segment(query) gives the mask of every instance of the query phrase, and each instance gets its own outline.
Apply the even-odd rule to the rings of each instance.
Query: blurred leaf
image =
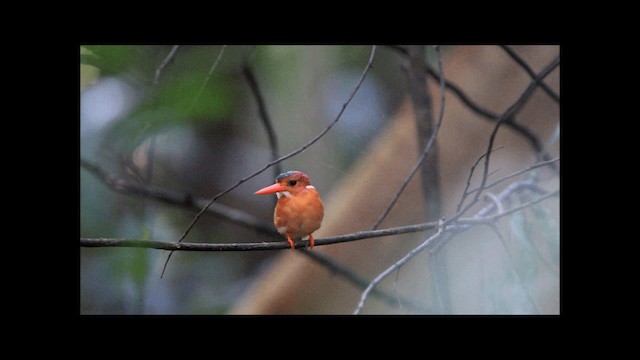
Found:
[[[95,55],[85,48],[81,46],[80,51],[80,62],[81,60],[80,69],[80,89],[83,90],[88,86],[94,83],[98,80],[99,76],[99,69],[89,64],[95,57]]]
[[[118,74],[128,69],[137,62],[140,47],[133,46],[95,45],[87,45],[83,47],[90,51],[90,54],[81,54],[80,59],[82,64],[91,65],[101,70],[102,73],[106,76]]]
[[[188,126],[202,123],[224,121],[231,109],[231,98],[223,80],[212,78],[206,86],[202,88],[205,76],[191,73],[183,76],[168,79],[159,86],[151,88],[144,101],[123,118],[112,121],[105,133],[102,144],[121,153],[131,153],[148,137],[176,126]]]
[[[188,119],[196,120],[200,119],[205,120],[215,120],[227,114],[231,108],[230,97],[226,88],[223,80],[211,78],[209,82],[203,87],[206,76],[200,73],[187,73],[171,81],[164,83],[154,101],[156,104],[169,107],[177,111],[184,112]]]
[[[117,150],[118,153],[131,154],[145,139],[161,130],[168,124],[184,121],[185,115],[170,109],[161,108],[159,109],[140,109],[120,119],[112,121],[109,126],[105,131],[104,136],[101,140],[101,147],[113,150]]]

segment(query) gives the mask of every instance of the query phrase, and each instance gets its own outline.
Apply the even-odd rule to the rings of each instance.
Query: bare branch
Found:
[[[491,152],[498,131],[500,127],[504,122],[506,120],[515,115],[524,105],[530,97],[540,81],[541,81],[553,70],[559,65],[559,57],[556,57],[553,61],[542,70],[520,96],[502,115],[498,120],[490,137],[484,165],[484,170],[483,175],[479,189],[471,203],[466,209],[467,209],[477,202],[482,191],[485,187],[488,177],[490,162]]]
[[[475,169],[481,160],[485,157],[487,153],[484,153],[484,154],[480,156],[472,166],[467,180],[466,186],[463,192],[463,194],[457,206],[457,212],[460,212],[466,198],[469,194],[468,190],[471,184],[471,180],[473,176]],[[503,146],[499,147],[490,151],[495,151],[499,150],[503,148]]]
[[[302,251],[300,253],[310,258],[325,267],[332,272],[341,276],[356,286],[361,289],[365,289],[368,285],[368,281],[354,273],[349,268],[337,263],[328,257],[318,252]],[[398,296],[397,294],[391,295],[379,289],[373,289],[370,294],[381,299],[391,306],[407,306],[413,310],[423,312],[429,312],[429,309],[425,307],[425,306],[410,299]]]
[[[258,107],[258,111],[268,137],[271,153],[271,161],[276,160],[279,156],[278,144],[276,135],[271,121],[267,111],[265,102],[254,75],[249,65],[245,63],[242,70],[250,88],[255,98]],[[280,163],[274,164],[274,179],[282,172]]]
[[[373,225],[372,230],[377,229],[380,224],[386,217],[401,195],[410,181],[420,168],[427,157],[436,139],[442,124],[444,113],[445,101],[444,80],[444,76],[440,76],[440,91],[441,99],[440,97],[441,104],[437,124],[430,137],[420,156],[394,196],[383,212]],[[436,46],[436,51],[439,69],[442,74],[443,68],[441,58],[440,48]]]
[[[156,70],[154,80],[154,84],[158,84],[159,83],[159,79],[164,68],[174,61],[174,59],[180,46],[178,45],[174,45],[169,53],[158,67]]]
[[[539,162],[534,164],[527,168],[518,171],[499,179],[488,185],[484,187],[485,190],[494,187],[500,183],[513,178],[522,174],[533,170],[542,167],[550,165],[560,160],[560,156],[546,161]],[[480,188],[475,188],[475,189],[468,191],[467,195],[471,194],[480,190]]]
[[[499,46],[519,65],[523,68],[532,79],[534,79],[536,75],[535,73],[523,58],[518,55],[513,49],[506,45]],[[545,83],[541,80],[540,86],[553,100],[559,103],[560,101],[560,96],[552,89]]]
[[[96,247],[141,247],[165,250],[196,251],[241,251],[290,249],[289,243],[285,241],[273,242],[243,243],[225,243],[221,244],[203,243],[188,243],[152,241],[125,239],[112,239],[100,238],[96,239],[82,238],[80,244],[81,246]],[[329,237],[315,239],[315,246],[321,246],[345,242],[349,242],[371,238],[425,231],[436,227],[438,223],[432,222],[418,224],[377,230],[369,231],[362,231],[344,235]],[[299,241],[295,243],[295,248],[304,248],[307,246],[306,241]]]
[[[500,213],[492,216],[488,216],[480,219],[482,221],[477,221],[477,224],[483,224],[488,222],[492,222],[501,218],[522,210],[552,197],[558,196],[560,192],[560,189],[550,192],[535,199],[524,203],[520,205]],[[468,224],[472,224],[476,221],[472,220],[465,220],[464,223]],[[490,205],[495,206],[494,203]]]
[[[489,192],[486,192],[485,197],[493,202],[496,207],[498,214],[500,214],[504,212],[504,208],[501,201],[493,194]]]

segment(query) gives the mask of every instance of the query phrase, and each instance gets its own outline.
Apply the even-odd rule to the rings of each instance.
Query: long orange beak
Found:
[[[274,194],[278,192],[282,192],[287,191],[287,187],[278,183],[277,183],[275,184],[274,184],[259,190],[254,193],[257,194],[262,195],[269,194]]]

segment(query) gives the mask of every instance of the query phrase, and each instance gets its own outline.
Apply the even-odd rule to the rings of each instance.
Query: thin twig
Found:
[[[342,265],[337,263],[328,257],[318,252],[302,251],[300,253],[308,257],[327,268],[332,272],[341,276],[362,290],[367,287],[368,281],[356,274],[348,268]],[[402,309],[403,305],[408,306],[410,309],[424,313],[430,312],[430,309],[419,303],[407,298],[400,297],[396,294],[392,295],[378,289],[374,289],[371,293],[371,295],[375,296],[392,306],[398,306]]]
[[[203,91],[210,79],[215,69],[218,65],[225,50],[226,46],[227,45],[223,45],[216,59],[212,65],[206,77],[197,94],[193,99],[191,107],[193,108],[197,103]]]
[[[559,57],[557,57],[540,72],[525,90],[518,98],[501,116],[498,120],[490,137],[487,151],[487,155],[485,158],[483,176],[479,188],[479,190],[474,197],[473,201],[467,206],[467,210],[477,202],[488,180],[488,176],[490,164],[491,151],[497,134],[500,127],[504,122],[504,121],[517,113],[524,105],[530,97],[540,81],[541,81],[559,65]]]
[[[155,72],[154,83],[155,84],[157,85],[159,83],[159,79],[164,68],[174,61],[174,59],[180,46],[178,45],[174,45],[170,51],[169,53],[158,67]]]
[[[523,169],[501,178],[496,180],[492,183],[485,186],[484,188],[485,190],[494,187],[500,183],[520,175],[538,168],[550,165],[560,160],[560,156],[546,161],[536,163],[527,168]],[[475,189],[468,191],[467,195],[471,194],[480,190],[480,188],[475,188]]]
[[[403,311],[405,311],[400,296],[397,291],[397,287],[399,279],[400,270],[399,268],[396,272],[396,276],[394,280],[394,283],[393,292],[396,298],[398,307]],[[375,288],[372,291],[372,295],[374,291],[379,291],[379,289]]]
[[[396,203],[410,181],[420,168],[427,157],[433,144],[434,144],[442,124],[444,115],[445,100],[444,81],[444,76],[440,76],[440,88],[441,102],[440,109],[436,126],[420,156],[394,196],[383,212],[376,221],[372,227],[372,231],[378,228],[378,227],[385,218]],[[436,50],[438,61],[438,67],[442,73],[443,69],[440,50],[437,46]]]
[[[255,98],[258,108],[258,112],[268,137],[270,149],[271,149],[271,161],[276,160],[279,156],[278,144],[275,132],[271,121],[267,111],[265,102],[261,92],[254,74],[249,65],[245,63],[242,70],[249,86]],[[274,179],[282,172],[280,162],[274,165]]]
[[[492,216],[488,216],[481,219],[473,220],[465,220],[464,223],[469,224],[477,223],[478,224],[483,224],[487,222],[492,222],[504,217],[532,206],[540,202],[545,200],[559,195],[560,189],[553,191],[515,207],[498,214]]]
[[[523,68],[532,79],[534,79],[536,75],[532,69],[523,58],[518,55],[513,49],[506,45],[501,45],[500,47],[519,65]],[[559,103],[560,101],[560,96],[544,82],[540,81],[540,86],[553,100]]]
[[[468,192],[475,169],[481,160],[485,157],[487,153],[484,153],[484,154],[480,156],[472,166],[470,170],[469,176],[468,176],[465,189],[464,190],[456,209],[457,212],[461,211],[462,205],[463,205],[466,198],[470,193]],[[499,147],[490,151],[496,151],[501,149],[505,146],[501,146]]]
[[[444,230],[443,221],[441,221],[438,227],[438,231],[417,247],[412,250],[402,258],[395,263],[380,274],[370,282],[366,289],[362,293],[358,304],[353,314],[355,315],[359,314],[369,294],[375,286],[390,274],[394,271],[398,269],[406,263],[417,254],[429,246],[429,244],[442,235]]]
[[[485,197],[492,201],[496,206],[497,212],[498,210],[498,214],[500,214],[504,212],[504,208],[501,201],[493,194],[489,192],[485,192]]]

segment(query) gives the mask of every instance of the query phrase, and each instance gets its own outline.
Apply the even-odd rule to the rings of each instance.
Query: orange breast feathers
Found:
[[[294,239],[300,239],[309,235],[319,228],[320,228],[324,213],[324,209],[323,204],[317,191],[310,185],[299,191],[294,195],[285,193],[279,198],[274,212],[274,224],[278,232],[282,234],[288,234]]]
[[[278,200],[274,212],[274,224],[278,232],[286,237],[292,249],[295,249],[295,240],[299,240],[309,235],[309,249],[313,248],[314,244],[312,233],[320,227],[324,213],[324,207],[320,197],[314,186],[311,185],[309,177],[303,172],[299,171],[289,171],[279,175],[274,184],[259,190],[255,193],[260,195],[271,194],[277,194]]]

